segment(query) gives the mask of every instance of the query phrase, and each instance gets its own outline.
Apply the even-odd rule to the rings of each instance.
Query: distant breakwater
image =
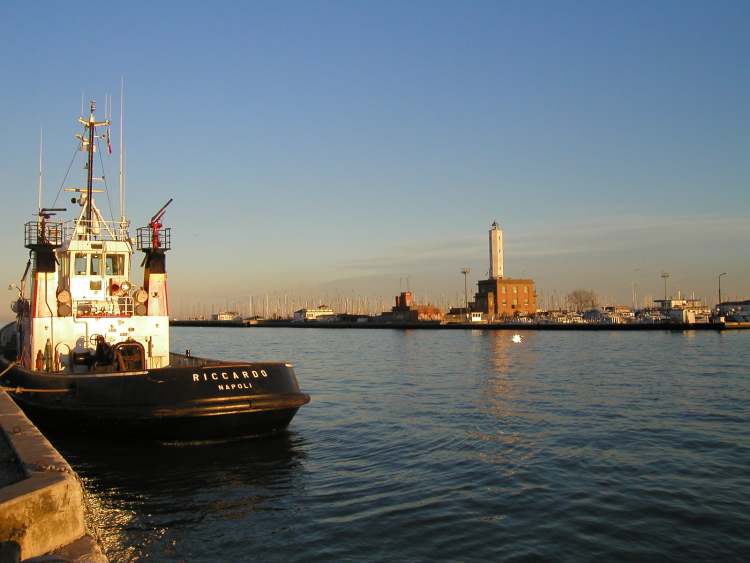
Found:
[[[185,327],[230,327],[234,328],[265,327],[315,328],[324,329],[381,329],[410,330],[414,329],[425,330],[507,330],[520,331],[525,330],[544,331],[548,330],[559,331],[668,331],[709,330],[716,331],[732,329],[750,329],[750,323],[722,323],[688,324],[681,323],[625,324],[541,323],[452,323],[442,324],[435,322],[397,323],[361,322],[296,322],[284,320],[234,321],[204,320],[170,320],[170,326]]]

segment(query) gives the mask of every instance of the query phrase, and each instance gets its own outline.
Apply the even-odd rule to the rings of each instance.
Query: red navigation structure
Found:
[[[159,211],[152,217],[148,225],[151,230],[151,247],[156,249],[161,247],[160,236],[160,231],[163,226],[161,220],[165,213],[167,208],[174,199],[170,198],[165,205],[161,207]]]

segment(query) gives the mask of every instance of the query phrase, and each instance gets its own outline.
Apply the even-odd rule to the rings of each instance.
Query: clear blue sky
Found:
[[[0,181],[5,201],[0,212],[0,235],[6,242],[0,273],[7,283],[18,279],[25,263],[21,226],[36,206],[37,149],[40,125],[45,130],[45,203],[51,205],[69,162],[82,92],[102,105],[105,92],[117,95],[121,75],[126,79],[126,140],[128,156],[128,215],[140,225],[170,196],[176,199],[167,214],[175,246],[169,260],[173,303],[234,301],[269,292],[358,292],[391,297],[407,275],[414,291],[434,298],[463,291],[460,266],[472,266],[474,280],[487,270],[487,228],[496,218],[506,233],[506,275],[533,277],[546,294],[584,287],[629,304],[633,282],[642,294],[661,295],[660,270],[672,272],[671,285],[715,301],[716,273],[728,271],[722,285],[729,296],[750,294],[750,64],[750,2],[436,2],[142,2],[79,4],[4,1],[0,6],[0,104],[4,133],[0,139]],[[108,172],[115,184],[117,163],[111,160]]]

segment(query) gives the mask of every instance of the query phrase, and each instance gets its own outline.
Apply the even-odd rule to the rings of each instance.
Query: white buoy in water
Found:
[[[522,338],[520,334],[514,334],[512,337],[512,342],[516,343],[520,343],[522,342]]]

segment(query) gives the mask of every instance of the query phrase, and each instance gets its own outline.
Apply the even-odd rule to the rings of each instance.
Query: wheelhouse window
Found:
[[[124,255],[120,254],[107,254],[105,261],[105,275],[112,276],[121,276],[125,274],[125,264]]]
[[[101,275],[101,254],[92,254],[91,257],[90,270],[90,274],[97,276]]]
[[[74,269],[75,275],[86,275],[87,271],[87,255],[84,253],[76,253],[74,260]]]

